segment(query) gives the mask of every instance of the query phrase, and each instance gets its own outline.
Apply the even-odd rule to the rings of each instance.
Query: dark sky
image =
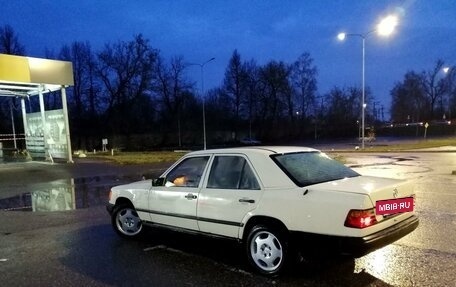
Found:
[[[177,1],[129,0],[0,0],[0,25],[10,24],[19,36],[20,42],[25,45],[28,56],[43,57],[46,48],[57,53],[62,45],[78,41],[89,41],[95,51],[101,50],[106,42],[113,43],[119,40],[131,41],[134,35],[142,33],[167,60],[173,56],[183,56],[187,62],[201,63],[213,57],[217,59],[205,66],[205,87],[210,88],[221,84],[228,61],[236,48],[244,60],[255,59],[260,65],[272,60],[292,63],[304,52],[309,52],[319,70],[318,91],[322,96],[333,87],[361,86],[361,71],[362,45],[361,38],[351,37],[340,43],[336,37],[340,31],[364,34],[374,29],[381,18],[395,12],[399,17],[399,25],[393,35],[385,39],[372,32],[366,39],[366,86],[371,87],[375,99],[389,108],[390,98],[389,92],[395,83],[402,80],[408,70],[420,71],[432,69],[439,58],[449,65],[456,65],[456,0],[414,0],[410,1],[352,0],[324,0],[292,1],[280,0],[218,1],[181,0]],[[199,67],[189,67],[189,76],[199,82]]]

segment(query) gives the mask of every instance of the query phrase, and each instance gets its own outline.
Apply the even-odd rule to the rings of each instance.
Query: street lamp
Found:
[[[205,151],[207,146],[206,143],[206,128],[205,109],[205,104],[204,85],[204,66],[208,63],[216,59],[213,57],[208,60],[202,63],[188,63],[188,65],[195,65],[200,66],[201,76],[201,93],[203,104],[203,143],[204,149]]]
[[[453,74],[455,69],[454,66],[452,67],[447,66],[442,69],[445,74],[447,82],[448,88],[448,106],[449,118],[451,121],[451,96],[453,92]]]
[[[375,32],[382,36],[387,36],[391,34],[394,30],[398,23],[397,17],[390,15],[382,20],[377,26],[377,28],[368,32],[363,34],[341,33],[338,34],[337,37],[340,41],[346,40],[344,39],[349,36],[362,37],[362,92],[361,115],[362,135],[361,133],[362,139],[362,149],[366,148],[365,147],[365,110],[366,106],[365,99],[365,41],[367,37],[371,34]]]

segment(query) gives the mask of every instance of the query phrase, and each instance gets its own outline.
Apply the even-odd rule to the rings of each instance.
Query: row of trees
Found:
[[[419,73],[414,71],[410,71],[406,73],[402,82],[397,82],[391,92],[392,100],[391,113],[392,119],[397,122],[405,123],[410,122],[421,122],[433,120],[447,120],[452,118],[456,113],[456,84],[455,86],[456,76],[455,67],[446,67],[442,60],[438,60],[432,70]]]
[[[317,81],[318,71],[309,53],[303,53],[292,63],[272,60],[260,66],[254,59],[243,60],[238,51],[234,50],[226,68],[223,81],[219,87],[207,91],[203,98],[196,82],[191,81],[187,76],[190,64],[182,57],[173,57],[167,61],[141,34],[130,40],[106,44],[101,51],[93,51],[89,42],[75,42],[64,46],[56,53],[46,51],[46,57],[73,62],[75,86],[68,90],[71,129],[74,148],[83,149],[97,148],[101,143],[100,138],[110,138],[113,145],[128,148],[149,148],[161,146],[201,145],[203,131],[202,116],[205,111],[207,137],[209,145],[224,143],[238,140],[243,137],[255,137],[265,141],[274,141],[329,137],[353,137],[358,136],[361,106],[361,90],[357,87],[335,88],[320,96],[317,91]],[[0,28],[0,53],[25,55],[25,50],[11,26]],[[407,105],[401,106],[405,98],[410,99],[415,91],[407,90],[408,81],[398,83],[392,92],[393,98],[392,114],[394,119],[401,120]],[[0,117],[5,120],[11,109],[17,107],[14,99],[0,98]],[[367,123],[374,123],[380,111],[375,105],[368,105],[366,112]],[[59,95],[46,96],[46,109],[60,108]],[[38,105],[36,97],[31,97],[28,106],[28,112],[36,111]],[[371,93],[367,88],[366,97],[368,103],[375,103]],[[8,130],[8,125],[2,124],[1,130]]]

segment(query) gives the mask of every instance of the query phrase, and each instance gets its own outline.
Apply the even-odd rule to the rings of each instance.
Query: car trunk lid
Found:
[[[318,189],[361,194],[367,195],[370,199],[372,203],[371,207],[375,207],[377,202],[409,197],[415,197],[412,183],[411,181],[396,179],[365,176],[357,176],[359,177],[346,178],[330,182],[317,184],[312,186],[313,191]],[[377,221],[380,221],[392,215],[387,214],[383,215],[376,215]]]

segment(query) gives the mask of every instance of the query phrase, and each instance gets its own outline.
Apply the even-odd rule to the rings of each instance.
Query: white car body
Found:
[[[197,186],[177,186],[169,182],[161,186],[153,186],[152,180],[145,180],[112,188],[108,208],[110,212],[122,201],[131,203],[142,223],[169,227],[216,236],[221,236],[246,241],[254,226],[258,225],[262,226],[273,225],[275,229],[286,230],[288,239],[297,234],[296,241],[313,237],[335,240],[342,246],[341,253],[349,253],[355,255],[362,255],[392,242],[414,230],[418,225],[418,220],[413,211],[400,213],[393,216],[375,215],[376,223],[362,228],[346,227],[347,214],[352,210],[373,210],[377,201],[398,198],[414,197],[412,183],[402,180],[362,176],[351,177],[303,186],[298,186],[290,177],[270,156],[298,153],[315,153],[324,156],[314,149],[298,147],[246,147],[192,152],[186,155],[164,172],[161,178],[166,178],[184,161],[191,158],[207,157],[207,161]],[[209,177],[216,157],[240,158],[245,159],[258,183],[255,189],[239,189],[214,188],[209,181],[217,177]],[[266,274],[274,274],[282,267],[272,268],[274,264],[270,263],[267,268],[260,265],[259,271]],[[346,241],[347,249],[343,248]]]

